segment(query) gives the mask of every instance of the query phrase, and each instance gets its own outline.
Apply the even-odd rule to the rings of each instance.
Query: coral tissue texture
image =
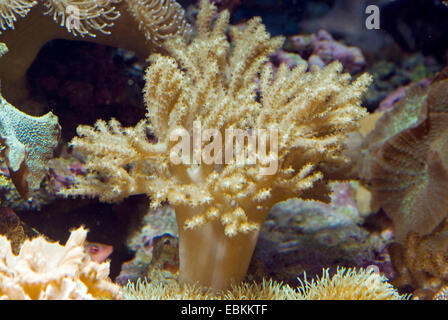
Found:
[[[42,237],[25,241],[18,255],[14,255],[9,242],[6,237],[0,235],[0,299],[28,300],[43,299],[74,299],[117,298],[121,296],[120,287],[114,284],[108,279],[109,271],[109,261],[101,264],[91,261],[90,256],[85,252],[84,247],[87,231],[81,228],[72,232],[65,246],[47,241]]]
[[[223,12],[212,27],[211,20],[216,12],[210,4],[200,12],[198,18],[198,35],[190,46],[181,39],[166,43],[173,58],[159,55],[150,56],[152,63],[146,73],[145,101],[147,105],[149,125],[145,119],[133,128],[122,128],[117,121],[98,121],[95,127],[79,126],[78,131],[80,137],[71,141],[77,151],[85,155],[92,175],[79,181],[75,188],[65,191],[66,194],[97,196],[103,201],[117,201],[133,194],[145,193],[151,196],[153,207],[167,200],[172,204],[194,207],[197,213],[185,221],[188,228],[193,228],[211,220],[221,220],[228,236],[252,230],[256,226],[247,215],[259,216],[271,205],[265,205],[307,192],[307,197],[312,197],[313,185],[317,183],[320,191],[329,191],[318,182],[324,179],[324,169],[318,165],[323,162],[339,164],[345,161],[340,152],[346,133],[356,129],[365,112],[358,104],[370,78],[365,74],[350,84],[350,75],[340,73],[341,65],[336,62],[321,70],[314,68],[312,72],[306,72],[305,67],[300,66],[292,70],[282,64],[274,80],[271,65],[266,64],[270,55],[282,45],[283,37],[270,38],[259,19],[252,19],[244,30],[232,29],[233,49],[226,39],[225,31],[228,25],[228,12]],[[204,163],[188,165],[171,163],[169,155],[177,141],[170,141],[170,134],[178,128],[184,128],[193,135],[193,121],[198,121],[204,129],[216,129],[224,135],[225,129],[232,128],[241,129],[250,137],[255,128],[278,131],[278,147],[279,167],[275,174],[260,175],[261,169],[267,169],[272,152],[264,158],[259,158],[256,165],[241,167],[235,162],[217,165]],[[148,143],[147,130],[151,130],[158,140],[157,144]],[[107,179],[105,183],[96,178],[95,174]],[[202,141],[200,146],[205,149],[209,141]],[[257,90],[260,90],[261,100],[257,100]],[[318,200],[326,197],[315,193]],[[260,71],[260,80],[256,81]]]

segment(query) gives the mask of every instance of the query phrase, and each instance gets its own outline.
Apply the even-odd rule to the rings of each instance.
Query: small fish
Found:
[[[85,244],[85,248],[87,252],[90,256],[93,261],[100,263],[104,262],[111,255],[113,251],[113,246],[109,245],[107,245],[95,242],[87,242],[86,240]]]

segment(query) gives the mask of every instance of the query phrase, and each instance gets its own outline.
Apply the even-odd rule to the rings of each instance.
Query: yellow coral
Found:
[[[306,280],[302,281],[299,279],[302,285],[298,287],[302,299],[309,300],[396,300],[407,299],[407,295],[400,295],[393,287],[384,276],[375,273],[373,269],[368,270],[360,268],[359,270],[353,269],[338,268],[336,274],[331,278],[329,274],[329,269],[324,269],[322,277],[316,281],[314,279],[310,282]]]
[[[249,283],[245,282],[237,285],[232,285],[230,289],[223,293],[224,299],[229,300],[298,300],[300,297],[297,291],[293,288],[286,284],[277,282],[272,280],[267,280],[263,279],[262,283],[255,283],[257,282]]]
[[[109,261],[99,264],[91,260],[89,255],[83,250],[87,232],[83,227],[72,232],[65,246],[55,243],[48,242],[42,237],[25,241],[17,256],[12,253],[10,243],[4,236],[0,236],[0,299],[79,299],[110,298],[120,298],[121,294],[120,287],[114,284],[108,279],[109,269]]]
[[[216,8],[207,1],[202,1],[197,20],[198,34],[190,45],[181,38],[164,43],[172,58],[154,54],[150,59],[152,63],[146,72],[144,96],[151,125],[144,119],[133,128],[122,128],[116,120],[96,122],[95,128],[84,126],[78,128],[79,138],[73,139],[72,144],[77,152],[85,155],[91,174],[79,180],[74,188],[62,192],[66,195],[99,196],[101,201],[118,201],[130,195],[144,193],[150,196],[153,206],[158,206],[166,200],[175,207],[180,236],[180,266],[182,279],[219,288],[241,280],[247,268],[258,234],[259,228],[271,207],[277,202],[299,196],[307,199],[328,200],[327,174],[328,166],[343,164],[346,160],[341,153],[346,134],[358,128],[358,121],[367,113],[359,106],[362,93],[370,82],[370,77],[364,74],[351,84],[349,74],[341,74],[342,66],[337,61],[323,69],[313,68],[310,73],[301,65],[292,70],[282,64],[274,77],[272,66],[267,63],[271,54],[281,47],[284,38],[269,36],[259,18],[251,19],[244,29],[231,28],[232,47],[225,34],[230,14],[224,10],[213,24]],[[234,144],[234,136],[225,141],[224,151],[217,148],[209,153],[213,161],[206,160],[200,150],[211,150],[216,137],[225,137],[230,129],[238,130],[244,140]],[[171,138],[179,132],[186,132],[193,140],[193,146],[188,145],[187,156],[179,164],[172,159],[178,154],[179,143]],[[266,152],[253,152],[245,142],[258,136],[258,148]],[[237,157],[245,152],[254,157],[255,163],[239,162]],[[214,130],[212,135],[195,140],[196,130],[206,130]],[[156,144],[149,143],[147,135],[150,129],[159,140]],[[228,150],[232,159],[227,159]]]
[[[138,279],[136,283],[129,282],[123,289],[123,298],[126,300],[296,300],[300,297],[294,289],[287,285],[271,280],[264,280],[260,283],[244,283],[232,286],[229,290],[219,291],[213,291],[208,288],[190,284],[181,285],[175,281],[163,282],[165,281],[150,281]]]
[[[295,289],[288,285],[271,280],[264,280],[260,283],[245,283],[234,285],[228,290],[214,292],[196,285],[180,285],[175,282],[166,283],[155,281],[150,282],[138,280],[136,284],[129,283],[123,289],[123,299],[128,300],[156,300],[160,299],[167,300],[173,299],[180,300],[202,300],[206,299],[231,300],[399,300],[408,299],[408,295],[401,295],[390,285],[385,277],[365,269],[351,269],[339,268],[334,276],[330,278],[328,269],[323,269],[323,277],[310,281],[300,281],[300,285]]]
[[[193,285],[180,285],[175,281],[166,282],[162,281],[154,281],[148,282],[145,278],[145,280],[138,279],[136,283],[129,282],[122,290],[124,300],[216,300],[217,296],[208,289]]]

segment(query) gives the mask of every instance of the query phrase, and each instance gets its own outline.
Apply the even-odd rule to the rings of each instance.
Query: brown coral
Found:
[[[302,65],[292,70],[281,64],[274,80],[272,67],[267,63],[270,55],[282,46],[283,38],[278,37],[270,38],[259,18],[251,19],[244,30],[232,29],[233,46],[228,41],[225,33],[229,18],[229,11],[223,11],[212,25],[217,8],[204,0],[198,15],[198,35],[190,45],[180,38],[167,42],[166,47],[173,57],[153,55],[146,73],[145,100],[151,125],[142,120],[135,128],[122,128],[116,120],[108,122],[98,121],[95,127],[79,126],[79,137],[71,141],[77,151],[85,155],[91,174],[84,179],[80,179],[74,188],[64,191],[66,195],[99,196],[101,201],[117,201],[133,194],[145,193],[151,197],[153,207],[167,200],[175,207],[180,236],[180,267],[182,280],[220,288],[226,287],[233,281],[240,281],[245,273],[257,239],[259,229],[269,210],[276,202],[299,196],[308,199],[329,200],[325,165],[339,165],[346,161],[341,152],[346,134],[356,129],[365,112],[359,105],[361,96],[371,79],[366,74],[351,83],[349,74],[341,74],[342,65],[336,62],[321,70],[314,68],[308,73]],[[249,150],[245,144],[234,146],[233,137],[225,148],[233,155],[231,159],[224,158],[224,153],[209,142],[218,136],[224,137],[228,129],[236,129],[247,139],[254,138],[260,129],[265,131],[266,154],[252,153],[256,160],[254,164],[242,164],[233,157]],[[186,162],[171,160],[179,143],[171,135],[181,132],[193,135],[199,123],[204,130],[213,129],[216,133],[187,147]],[[201,161],[197,149],[208,151],[212,159]],[[147,138],[148,130],[152,131],[159,141],[155,144],[150,144]],[[257,87],[262,98],[257,98]],[[256,81],[259,75],[259,89]]]
[[[376,142],[373,146],[376,150],[368,163],[370,173],[364,176],[373,190],[373,201],[377,207],[382,207],[393,220],[398,241],[403,241],[409,231],[414,231],[420,234],[428,234],[447,216],[448,196],[448,154],[446,145],[448,141],[448,105],[446,97],[446,89],[448,85],[448,80],[439,75],[427,90],[420,93],[413,101],[421,111],[415,115],[415,124],[408,129],[398,130],[399,125],[394,125],[390,118],[386,119],[395,132],[381,135],[376,133]]]
[[[20,251],[20,248],[23,242],[25,241],[26,237],[24,229],[20,220],[13,210],[8,208],[0,208],[0,235],[4,235],[10,241],[11,245],[12,252],[17,255]]]
[[[436,295],[440,291],[442,287],[448,285],[448,256],[447,252],[448,246],[448,226],[446,218],[432,233],[422,236],[417,233],[412,231],[408,233],[406,240],[404,244],[395,243],[391,244],[389,248],[394,268],[397,272],[397,275],[393,282],[396,287],[401,288],[409,287],[416,290],[413,293],[414,298],[423,299],[429,299]]]
[[[386,111],[379,120],[373,132],[367,137],[364,147],[364,169],[359,171],[360,175],[372,190],[373,204],[376,209],[381,207],[393,221],[396,241],[389,249],[394,267],[398,274],[394,282],[398,287],[415,289],[414,296],[422,299],[431,298],[442,285],[446,285],[448,262],[446,251],[448,243],[446,223],[448,200],[448,101],[447,97],[448,79],[448,69],[444,69],[432,81],[429,87],[414,85],[408,89],[406,98],[401,100],[391,111]]]
[[[80,228],[72,232],[65,246],[55,243],[47,242],[42,236],[29,241],[28,239],[22,246],[20,252],[17,256],[12,253],[9,241],[4,237],[0,235],[0,299],[40,299],[76,299],[115,298],[121,298],[120,287],[114,284],[108,279],[109,269],[109,261],[101,264],[92,261],[84,249],[87,230]]]

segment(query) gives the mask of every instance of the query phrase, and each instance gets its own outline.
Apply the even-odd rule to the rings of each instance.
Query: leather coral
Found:
[[[365,74],[352,82],[349,75],[341,73],[342,65],[336,62],[323,69],[314,68],[308,73],[303,65],[291,70],[287,65],[281,65],[275,77],[272,67],[268,64],[269,56],[282,46],[283,37],[270,37],[259,18],[251,19],[244,29],[230,28],[231,44],[226,35],[229,18],[229,12],[224,10],[213,24],[217,8],[207,1],[202,1],[197,20],[198,33],[191,44],[180,38],[166,42],[165,46],[171,57],[156,54],[150,57],[152,63],[146,72],[146,85],[144,91],[148,119],[143,120],[133,128],[124,128],[115,120],[97,122],[94,128],[86,126],[78,127],[78,138],[73,139],[72,144],[78,152],[85,156],[90,173],[87,177],[80,177],[73,188],[63,191],[65,195],[99,196],[102,201],[118,201],[130,195],[143,193],[150,196],[153,206],[158,206],[167,201],[175,207],[180,236],[180,269],[182,280],[223,289],[233,281],[239,282],[246,272],[257,238],[259,229],[270,209],[277,202],[295,197],[328,201],[327,171],[329,167],[347,162],[341,151],[347,133],[356,130],[359,121],[366,113],[360,106],[361,97],[371,79]],[[177,161],[172,158],[179,154],[178,133],[187,138],[186,156]],[[265,153],[251,152],[248,141],[255,138],[260,138],[259,148],[264,147]],[[239,143],[225,136],[229,131],[236,130],[244,137]],[[243,164],[236,159],[240,154],[252,154],[254,162]],[[158,143],[149,143],[148,132],[154,133]],[[222,137],[226,137],[223,149],[216,145]],[[201,129],[204,134],[198,139],[193,138]],[[226,151],[233,155],[231,160],[225,158]]]
[[[448,126],[448,104],[447,93],[448,84],[447,69],[437,76],[427,90],[415,89],[409,93],[409,97],[402,106],[406,107],[411,102],[416,105],[416,111],[413,116],[415,120],[410,127],[391,135],[380,144],[376,149],[367,165],[370,171],[367,181],[371,186],[375,206],[383,208],[393,221],[396,236],[398,241],[403,243],[409,231],[416,232],[421,235],[429,234],[447,217],[448,195]],[[387,121],[392,128],[398,128],[401,124]],[[375,131],[384,131],[380,126]]]

